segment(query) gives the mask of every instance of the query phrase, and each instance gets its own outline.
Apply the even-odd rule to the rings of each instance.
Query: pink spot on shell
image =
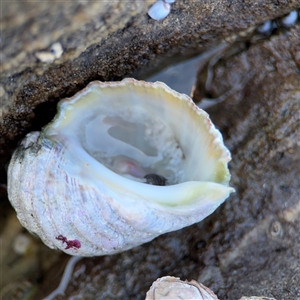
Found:
[[[66,243],[66,246],[65,250],[72,248],[77,249],[78,249],[82,246],[81,245],[80,241],[75,239],[76,240],[69,240],[65,237],[62,235],[60,235],[56,237],[56,239],[62,241],[62,243]]]

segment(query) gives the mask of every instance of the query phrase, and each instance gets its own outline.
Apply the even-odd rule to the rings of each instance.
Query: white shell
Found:
[[[178,299],[178,300],[182,299],[197,300],[218,300],[217,296],[209,289],[200,283],[194,280],[190,282],[186,281],[182,281],[178,278],[169,276],[165,276],[156,280],[152,285],[149,291],[147,292],[145,300],[167,300],[171,299],[174,300]]]
[[[51,52],[55,57],[57,59],[61,57],[63,53],[63,49],[61,44],[58,42],[56,43],[54,43],[51,47]]]
[[[71,255],[92,256],[117,253],[149,241],[161,234],[179,229],[200,221],[213,212],[234,190],[228,186],[230,176],[227,165],[231,155],[223,144],[221,135],[212,124],[207,114],[196,106],[188,96],[175,92],[161,82],[149,83],[132,79],[125,79],[120,82],[94,82],[71,98],[63,100],[58,104],[58,113],[53,121],[40,132],[35,132],[28,134],[12,157],[8,170],[8,195],[21,223],[31,232],[37,234],[49,248],[57,248]],[[156,173],[167,178],[167,186],[157,186],[144,183],[144,173]]]
[[[148,14],[152,19],[157,20],[161,20],[168,16],[168,15],[170,12],[171,8],[170,4],[165,2],[161,0],[159,0],[153,4],[148,11]]]
[[[281,22],[284,27],[291,27],[296,24],[298,17],[298,12],[299,11],[295,10],[293,11],[292,11],[286,16],[281,19]]]
[[[274,24],[275,24],[272,20],[268,20],[265,22],[257,28],[257,32],[261,34],[265,34],[267,35],[271,33],[274,28]]]

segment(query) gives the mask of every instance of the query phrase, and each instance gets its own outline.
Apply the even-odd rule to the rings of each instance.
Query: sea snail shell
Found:
[[[188,96],[175,92],[161,82],[149,83],[132,79],[125,79],[120,82],[92,82],[83,90],[72,97],[61,101],[58,105],[58,112],[54,120],[41,131],[28,134],[14,153],[8,169],[8,195],[21,223],[31,232],[37,234],[49,248],[57,248],[71,255],[93,256],[117,253],[149,241],[161,234],[179,229],[200,221],[213,212],[234,190],[228,186],[230,176],[227,166],[231,154],[223,144],[221,135],[212,124],[207,114],[196,106]],[[145,176],[153,173],[166,178],[165,186],[147,184]]]
[[[170,276],[166,276],[156,280],[152,285],[148,292],[147,292],[145,300],[171,300],[169,299],[176,300],[184,299],[195,300],[218,300],[218,297],[208,288],[202,284],[194,280],[190,282],[180,280],[180,278]]]

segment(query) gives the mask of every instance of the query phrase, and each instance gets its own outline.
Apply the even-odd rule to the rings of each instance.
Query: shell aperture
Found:
[[[207,114],[196,106],[188,96],[177,93],[162,83],[148,83],[131,79],[126,79],[120,82],[94,82],[71,98],[60,101],[57,114],[53,121],[44,128],[41,133],[32,133],[27,136],[13,155],[8,172],[8,186],[9,198],[16,210],[21,223],[30,231],[37,234],[50,248],[58,248],[71,255],[90,256],[111,254],[123,251],[151,240],[162,233],[176,230],[200,221],[214,211],[234,190],[228,186],[230,176],[227,166],[231,154],[223,144],[221,135],[212,124]],[[66,247],[66,241],[76,242],[80,247]],[[63,235],[65,243],[60,239],[56,238]],[[149,180],[153,180],[154,184],[149,184]]]

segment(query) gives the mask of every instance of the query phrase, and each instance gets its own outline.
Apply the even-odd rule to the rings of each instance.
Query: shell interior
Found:
[[[60,112],[53,122],[43,131],[46,137],[59,140],[63,143],[67,139],[84,150],[86,161],[90,161],[89,165],[101,168],[98,172],[106,174],[105,179],[112,184],[112,175],[109,171],[130,181],[121,181],[114,176],[114,183],[118,182],[124,187],[129,187],[141,194],[154,193],[155,201],[172,203],[177,201],[175,194],[168,196],[169,200],[164,199],[164,193],[157,197],[163,191],[153,189],[148,191],[145,185],[146,181],[145,176],[153,173],[166,178],[166,185],[170,186],[187,183],[192,184],[180,190],[181,195],[191,189],[200,182],[207,182],[218,183],[227,185],[230,177],[227,167],[227,163],[230,159],[230,154],[223,144],[221,135],[214,127],[205,112],[197,108],[189,98],[170,89],[165,85],[158,82],[147,86],[147,83],[140,84],[127,78],[118,84],[118,89],[114,88],[114,82],[103,85],[99,82],[91,84],[77,96],[60,102],[59,107]],[[100,163],[101,167],[96,165]]]

